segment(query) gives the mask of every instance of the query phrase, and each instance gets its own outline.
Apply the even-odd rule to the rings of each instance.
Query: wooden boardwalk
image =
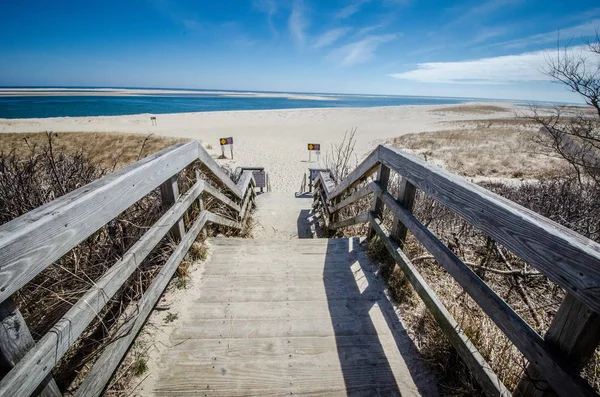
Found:
[[[436,395],[436,387],[422,367],[411,341],[407,336],[384,292],[384,288],[357,239],[350,239],[298,239],[285,241],[268,239],[211,239],[213,254],[204,272],[198,301],[194,303],[188,317],[171,337],[171,349],[164,354],[154,392],[157,396],[201,395],[212,396],[295,395],[376,395],[387,396]]]

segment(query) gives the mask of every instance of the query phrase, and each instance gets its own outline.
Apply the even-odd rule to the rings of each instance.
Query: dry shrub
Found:
[[[96,165],[106,169],[113,170],[134,162],[144,157],[180,142],[188,142],[190,139],[165,137],[152,135],[100,132],[93,133],[87,132],[83,133],[71,132],[67,133],[53,132],[53,145],[56,153],[72,153],[84,152],[87,158]],[[7,153],[14,152],[20,158],[28,157],[31,147],[47,145],[47,133],[2,133],[0,141],[0,152]]]
[[[489,105],[478,105],[464,104],[466,105],[453,106],[449,106],[437,109],[431,110],[430,112],[438,114],[450,113],[463,114],[480,114],[484,115],[498,113],[506,113],[512,111],[509,109],[504,107]]]
[[[97,135],[95,139],[106,140],[80,146],[80,139],[91,134],[31,134],[23,140],[23,133],[12,141],[10,137],[2,142],[4,148],[10,148],[10,152],[0,151],[0,223],[5,223],[113,171],[117,167],[132,162],[152,150],[169,146],[174,141],[135,136],[106,134]],[[158,187],[112,220],[43,271],[12,296],[29,326],[35,340],[39,340],[94,284],[164,213]],[[153,250],[124,285],[96,317],[53,370],[53,375],[61,389],[66,392],[74,390],[84,375],[114,335],[116,327],[135,304],[152,281],[176,246],[167,235]],[[178,176],[179,189],[183,194],[196,180],[195,168],[201,168],[197,162],[184,169]],[[195,248],[177,270],[181,279],[188,277],[190,262],[203,255],[201,248]],[[206,209],[231,217],[233,213],[221,203],[205,196]],[[121,373],[111,393],[125,392],[129,375]],[[183,218],[189,227],[199,213],[199,205],[196,201]],[[125,145],[118,150],[109,144],[113,138]],[[213,183],[208,174],[202,171],[199,175],[209,183]]]
[[[409,150],[425,159],[450,171],[468,177],[481,177],[530,179],[544,179],[570,171],[568,163],[561,159],[548,156],[551,152],[545,147],[531,140],[527,133],[539,129],[531,120],[515,119],[500,119],[457,122],[453,124],[453,129],[431,132],[408,134],[392,139],[390,143],[396,147]]]

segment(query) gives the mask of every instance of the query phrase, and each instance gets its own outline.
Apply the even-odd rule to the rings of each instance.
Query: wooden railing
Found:
[[[178,245],[137,304],[135,315],[120,327],[113,342],[107,346],[86,377],[77,392],[77,396],[95,396],[100,395],[190,247],[208,222],[233,228],[241,229],[254,203],[254,181],[251,172],[244,172],[236,185],[196,141],[173,146],[63,196],[0,227],[0,351],[4,359],[13,368],[0,380],[0,396],[61,395],[51,376],[51,371],[75,341],[153,249],[169,232]],[[164,214],[70,309],[39,341],[35,343],[20,312],[11,299],[12,295],[42,271],[132,205],[160,186],[163,205],[169,207]],[[196,169],[196,183],[186,192],[179,194],[177,180],[178,173],[197,160],[229,194],[230,198],[200,178]],[[209,212],[203,205],[203,194],[208,194],[233,209],[237,216],[233,219]],[[183,218],[194,201],[199,203],[200,213],[186,231]]]
[[[326,172],[321,172],[316,180],[315,207],[323,213],[328,228],[332,230],[360,223],[369,223],[369,237],[376,235],[381,238],[388,250],[487,395],[511,395],[421,275],[402,250],[408,230],[414,236],[461,286],[504,333],[530,363],[526,374],[514,391],[514,395],[528,396],[554,395],[533,379],[539,376],[560,396],[597,396],[593,389],[579,374],[600,341],[600,245],[574,232],[527,209],[402,151],[380,145],[352,172],[337,185]],[[451,210],[523,259],[565,290],[567,294],[545,336],[541,337],[502,299],[411,213],[417,188]],[[348,219],[339,220],[340,210],[372,194],[371,209]],[[396,198],[387,189],[391,169],[402,178]],[[388,230],[381,220],[384,206],[388,207],[394,217],[392,230]],[[376,171],[374,181],[367,181]]]

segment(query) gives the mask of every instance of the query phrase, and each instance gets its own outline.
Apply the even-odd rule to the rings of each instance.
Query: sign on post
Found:
[[[227,145],[231,146],[230,147],[231,159],[233,159],[233,138],[231,137],[227,137],[225,138],[220,138],[220,143],[222,151],[222,155],[223,159],[225,156],[224,152],[225,152],[224,146]]]
[[[309,152],[309,162],[313,161],[312,160],[312,152],[315,151],[317,155],[317,160],[318,162],[318,157],[320,154],[320,144],[314,143],[308,143],[307,147]]]

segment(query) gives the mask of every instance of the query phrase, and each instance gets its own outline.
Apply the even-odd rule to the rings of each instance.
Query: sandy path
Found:
[[[152,127],[149,114],[103,117],[73,117],[30,119],[0,119],[0,132],[34,132],[45,131],[68,132],[122,132],[150,134],[196,139],[212,147],[211,152],[216,155],[221,153],[218,142],[219,137],[234,137],[234,161],[224,161],[234,167],[240,165],[267,167],[273,191],[298,191],[303,174],[310,167],[325,167],[325,153],[332,143],[341,141],[346,131],[357,127],[356,153],[359,159],[370,152],[376,145],[390,138],[409,133],[440,130],[449,128],[443,121],[513,117],[515,107],[506,103],[493,104],[506,108],[507,112],[484,114],[458,112],[431,112],[435,110],[454,105],[442,106],[437,105],[364,108],[329,108],[253,111],[234,111],[168,114],[156,115],[158,125]],[[308,142],[321,144],[322,154],[319,162],[308,163],[308,152],[306,148]]]

